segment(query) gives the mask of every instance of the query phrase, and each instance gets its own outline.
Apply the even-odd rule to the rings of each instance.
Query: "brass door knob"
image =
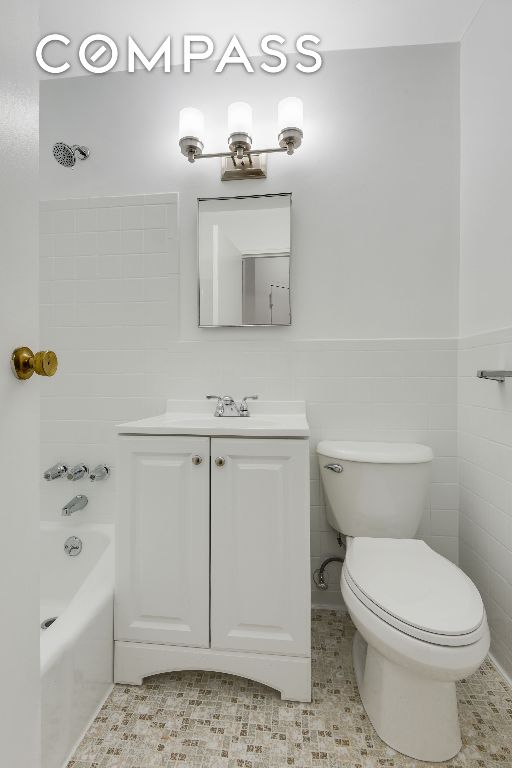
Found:
[[[202,457],[198,455],[194,455],[193,457],[192,455],[192,461],[193,465],[197,466],[201,464],[202,462]]]
[[[224,457],[218,457],[215,459],[215,463],[217,467],[222,467],[225,465],[225,461]]]
[[[39,375],[47,377],[52,376],[56,373],[58,366],[58,358],[54,351],[46,350],[33,353],[31,349],[27,347],[21,347],[15,349],[11,357],[11,365],[14,375],[19,379],[24,380],[28,379],[35,373]]]

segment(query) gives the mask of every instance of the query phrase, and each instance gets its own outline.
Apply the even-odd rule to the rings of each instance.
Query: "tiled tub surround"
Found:
[[[484,599],[491,629],[492,642],[491,651],[508,676],[512,678],[512,385],[510,380],[503,384],[477,379],[477,369],[512,369],[512,327],[502,331],[464,338],[460,342],[459,363],[459,439],[460,473],[460,564],[476,584]]]
[[[288,765],[298,768],[427,768],[436,764],[415,761],[397,753],[381,741],[374,731],[361,703],[352,667],[351,650],[354,629],[347,614],[330,611],[314,611],[312,624],[313,676],[313,699],[311,705],[281,701],[277,692],[246,679],[198,671],[158,676],[147,679],[142,687],[116,686],[69,763],[67,768],[170,768],[176,766],[191,768],[283,768]],[[451,768],[487,768],[492,765],[505,767],[512,764],[512,727],[511,692],[490,662],[486,661],[476,673],[457,686],[463,744],[461,752],[454,759],[442,764]]]
[[[205,331],[205,341],[181,341],[179,322],[179,265],[177,195],[79,199],[41,203],[41,343],[59,351],[60,369],[56,378],[42,382],[42,470],[56,461],[115,464],[115,424],[164,412],[167,398],[200,399],[207,393],[227,392],[237,396],[255,392],[265,399],[305,399],[312,433],[311,490],[312,550],[313,568],[317,568],[324,557],[339,552],[334,534],[326,520],[315,449],[319,439],[400,440],[426,442],[435,450],[431,505],[426,511],[420,533],[433,547],[453,560],[457,560],[456,347],[455,340],[275,340],[272,329],[257,341],[249,328],[245,339],[219,341],[217,331]],[[102,483],[55,481],[41,484],[43,519],[56,520],[63,504],[75,493],[86,493],[90,500],[88,507],[74,516],[79,520],[111,522],[115,501],[115,465],[110,479]],[[329,591],[312,593],[316,602],[339,602],[339,569],[329,566]]]

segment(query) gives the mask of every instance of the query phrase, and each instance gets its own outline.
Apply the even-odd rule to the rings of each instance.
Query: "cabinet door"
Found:
[[[227,649],[308,656],[310,651],[309,453],[308,440],[212,438],[211,447],[211,648]],[[215,462],[216,457],[225,460],[221,467]]]
[[[144,436],[140,437],[120,436],[118,481],[116,615],[115,635],[117,640],[126,640],[205,647],[209,646],[209,437]],[[196,456],[202,459],[198,465]]]

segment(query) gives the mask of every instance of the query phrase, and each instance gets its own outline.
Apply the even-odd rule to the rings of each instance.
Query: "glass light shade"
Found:
[[[296,128],[302,131],[303,129],[303,101],[297,97],[288,97],[281,100],[278,105],[278,128],[280,132],[287,128]]]
[[[204,138],[205,130],[204,114],[198,109],[191,107],[187,107],[182,109],[181,109],[179,117],[179,132],[180,138],[187,137],[194,137],[198,139]]]
[[[240,133],[247,134],[252,137],[252,108],[247,102],[236,102],[229,105],[228,110],[228,131],[229,135]]]

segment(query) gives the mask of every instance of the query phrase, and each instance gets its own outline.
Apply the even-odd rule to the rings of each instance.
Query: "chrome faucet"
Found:
[[[206,399],[216,399],[217,402],[214,414],[215,417],[248,417],[250,414],[247,402],[248,399],[258,399],[258,395],[246,396],[238,403],[230,396],[207,395]]]
[[[79,494],[69,501],[62,509],[62,516],[70,516],[75,512],[80,510],[86,507],[88,503],[88,499],[86,495]]]

